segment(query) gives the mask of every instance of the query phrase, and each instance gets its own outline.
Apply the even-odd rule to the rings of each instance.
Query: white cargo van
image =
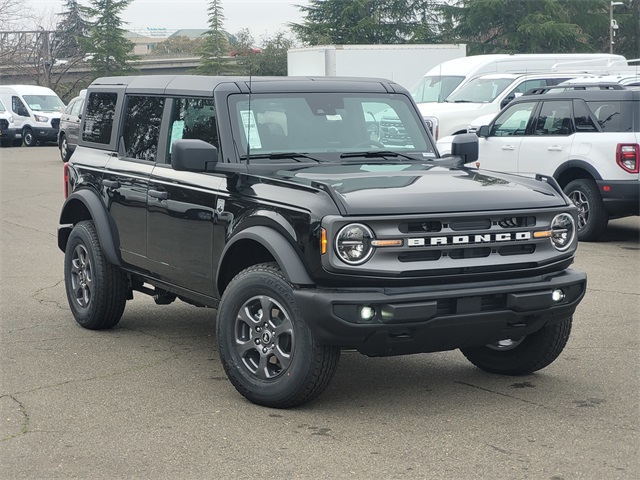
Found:
[[[465,83],[479,76],[494,73],[540,73],[552,71],[574,71],[585,68],[589,71],[596,69],[600,70],[612,67],[624,67],[628,65],[624,56],[608,54],[492,54],[490,55],[478,55],[454,59],[444,62],[428,71],[424,76],[411,90],[411,94],[417,103],[443,102],[452,92]]]
[[[14,119],[15,127],[26,146],[33,146],[39,143],[56,142],[61,114],[66,106],[53,90],[42,86],[26,85],[2,85],[0,89],[0,98]]]

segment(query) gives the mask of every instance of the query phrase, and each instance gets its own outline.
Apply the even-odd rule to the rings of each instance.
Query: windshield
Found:
[[[458,86],[466,78],[462,76],[424,76],[411,90],[411,95],[417,103],[434,102],[442,103]]]
[[[26,102],[31,110],[36,111],[50,112],[57,111],[64,111],[65,107],[64,103],[55,95],[24,95],[23,97]]]
[[[400,94],[300,93],[289,92],[276,94],[253,94],[250,99],[248,95],[233,95],[228,98],[233,117],[234,136],[240,139],[239,152],[242,158],[247,155],[247,142],[251,158],[269,158],[273,160],[298,156],[300,160],[333,161],[347,161],[345,154],[399,153],[408,159],[436,158],[435,150],[426,133],[425,128],[417,112],[407,96]]]
[[[513,78],[478,78],[468,83],[452,94],[446,100],[447,102],[460,103],[489,103],[496,99],[505,89],[513,83]]]

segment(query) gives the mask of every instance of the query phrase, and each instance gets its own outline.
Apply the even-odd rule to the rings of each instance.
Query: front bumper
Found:
[[[5,129],[1,129],[0,132],[0,138],[3,139],[14,139],[19,133],[19,129],[15,128],[7,128]]]
[[[38,141],[55,142],[57,143],[58,129],[50,127],[43,127],[33,126],[32,130],[36,140]]]
[[[607,212],[614,217],[617,216],[638,215],[640,212],[640,181],[636,180],[620,181],[611,181],[601,180],[596,182],[603,199]]]
[[[533,333],[548,323],[566,318],[572,315],[586,292],[586,273],[568,269],[563,272],[518,280],[510,280],[461,285],[445,285],[396,289],[373,289],[359,288],[337,289],[294,289],[294,296],[307,324],[322,343],[356,349],[369,356],[384,356],[449,350],[464,347],[490,344],[506,338],[514,338]],[[367,321],[361,318],[362,307],[369,307],[376,315]],[[552,300],[552,292],[562,290],[564,298],[560,301]]]

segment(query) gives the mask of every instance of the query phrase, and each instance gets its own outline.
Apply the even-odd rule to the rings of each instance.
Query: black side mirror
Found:
[[[484,125],[482,126],[476,130],[476,134],[478,137],[482,137],[486,138],[489,136],[490,130],[488,125]]]
[[[198,139],[181,139],[174,141],[172,146],[171,161],[171,165],[174,170],[180,171],[205,172],[212,169],[213,165],[217,163],[218,159],[218,153],[217,148],[208,143]]]
[[[20,108],[19,106],[15,113],[19,116],[25,117],[29,117],[29,114],[26,108],[21,106]]]
[[[470,133],[466,134],[460,134],[453,137],[451,148],[451,155],[462,157],[465,164],[466,163],[475,162],[479,157],[478,137],[475,134]]]

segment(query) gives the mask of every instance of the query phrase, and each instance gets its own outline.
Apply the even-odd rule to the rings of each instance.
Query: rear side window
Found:
[[[126,158],[131,158],[149,161],[155,161],[157,156],[159,135],[165,99],[160,97],[130,96],[127,100],[127,104],[124,129],[123,133],[125,152]]]
[[[214,105],[214,99],[209,99],[180,98],[182,99],[174,99],[173,111],[170,126],[169,154],[171,152],[173,141],[181,139],[199,139],[219,148],[219,144]]]
[[[624,125],[622,119],[622,106],[620,101],[592,101],[586,103],[594,114],[600,126],[604,132],[621,132],[630,130],[630,125]]]
[[[571,116],[571,101],[547,101],[543,103],[533,134],[540,135],[568,135],[573,133],[573,126]]]
[[[109,144],[111,139],[115,110],[117,99],[117,93],[111,92],[91,92],[88,96],[87,101],[87,105],[82,136],[84,141],[102,144]]]

